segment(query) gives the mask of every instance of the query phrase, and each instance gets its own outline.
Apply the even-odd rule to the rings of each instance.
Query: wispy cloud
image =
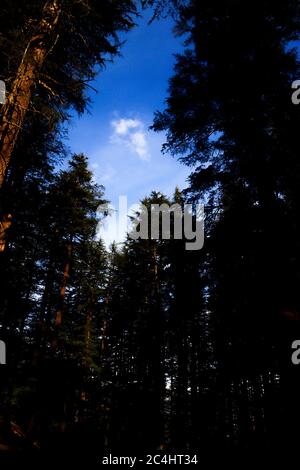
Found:
[[[122,118],[120,119],[111,121],[111,125],[113,129],[113,133],[110,138],[110,142],[114,144],[119,144],[128,146],[141,160],[149,160],[150,156],[149,147],[146,134],[145,129],[143,122],[137,119],[130,119]]]
[[[107,184],[111,183],[116,174],[116,170],[109,164],[105,164],[105,163],[101,165],[97,162],[93,162],[90,166],[95,182],[96,182],[105,186]]]

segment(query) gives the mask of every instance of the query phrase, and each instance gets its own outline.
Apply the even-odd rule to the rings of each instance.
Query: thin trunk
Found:
[[[90,361],[91,353],[92,327],[92,321],[93,317],[92,313],[92,309],[90,308],[87,313],[86,319],[85,330],[85,360],[86,366],[88,366]]]
[[[61,283],[59,296],[58,307],[55,318],[55,332],[52,344],[53,349],[56,349],[58,344],[58,338],[62,323],[64,306],[65,300],[66,289],[68,282],[69,278],[71,258],[72,252],[72,242],[70,241],[67,246],[67,253],[66,260],[64,265],[63,278]]]
[[[162,410],[163,412],[164,390],[164,378],[162,350],[162,325],[160,295],[160,283],[158,271],[158,262],[157,243],[155,242],[150,245],[151,259],[151,264],[150,269],[151,273],[150,300],[150,314],[149,323],[147,330],[149,337],[148,352],[149,368],[151,377],[150,378],[153,406],[151,413],[153,421],[152,422],[153,442],[157,445],[164,443],[164,424]],[[149,427],[151,433],[151,423]]]
[[[37,364],[39,360],[42,356],[46,349],[47,335],[47,321],[50,309],[51,297],[52,292],[53,294],[54,278],[54,267],[51,257],[47,267],[47,271],[44,290],[41,302],[40,312],[36,327],[35,336],[35,346],[33,356],[33,364]]]
[[[4,214],[1,219],[0,222],[0,253],[3,253],[5,249],[7,238],[8,231],[12,223],[12,215],[10,214]]]
[[[108,326],[107,321],[105,318],[103,321],[103,325],[101,329],[102,334],[101,335],[101,355],[103,355],[106,353],[107,347],[107,332]]]

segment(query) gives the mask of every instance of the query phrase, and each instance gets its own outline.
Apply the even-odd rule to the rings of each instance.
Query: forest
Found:
[[[0,27],[0,79],[6,90],[5,101],[0,106],[0,338],[2,346],[0,372],[0,469],[36,466],[97,468],[105,464],[144,466],[151,456],[190,456],[192,467],[212,468],[214,464],[281,464],[283,469],[296,462],[300,437],[300,367],[296,349],[300,347],[300,250],[299,223],[300,213],[299,104],[293,98],[295,80],[300,80],[300,0],[240,0],[1,0]],[[186,239],[164,238],[133,239],[129,233],[123,245],[113,243],[109,248],[95,236],[98,224],[108,216],[97,209],[108,202],[105,187],[95,181],[87,154],[69,152],[65,141],[72,113],[84,114],[90,107],[88,92],[96,76],[119,59],[124,40],[146,9],[151,11],[151,22],[174,20],[174,34],[184,40],[184,48],[177,53],[163,109],[153,109],[152,131],[165,136],[161,159],[174,158],[191,169],[185,189],[174,188],[172,196],[154,190],[140,201],[151,212],[152,204],[205,205],[205,240],[201,250],[186,250]],[[138,226],[141,222],[141,212],[136,211],[131,220]],[[160,464],[175,463],[163,459]]]

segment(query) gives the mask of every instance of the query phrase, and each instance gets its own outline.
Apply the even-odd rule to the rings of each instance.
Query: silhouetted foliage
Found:
[[[59,19],[43,47],[46,54],[43,63],[34,74],[28,105],[16,137],[1,193],[1,221],[6,223],[1,254],[0,336],[9,346],[9,360],[2,373],[0,419],[0,459],[26,459],[31,462],[73,464],[82,459],[89,467],[105,454],[143,456],[147,453],[198,454],[201,464],[239,460],[270,463],[297,450],[300,382],[298,369],[291,362],[291,343],[299,337],[299,293],[300,271],[298,221],[300,216],[298,138],[299,109],[291,103],[291,83],[300,76],[300,66],[295,45],[300,33],[300,5],[298,0],[284,2],[228,0],[147,1],[141,4],[153,7],[153,18],[174,15],[176,32],[186,39],[184,52],[177,56],[164,111],[156,112],[153,129],[166,132],[165,150],[192,168],[188,187],[182,192],[177,188],[171,198],[155,190],[140,202],[151,211],[151,205],[205,203],[205,245],[200,251],[186,251],[185,240],[163,238],[160,224],[159,238],[134,239],[129,235],[121,247],[113,244],[108,251],[96,235],[100,214],[98,207],[105,202],[104,189],[95,183],[86,156],[77,153],[60,169],[58,165],[67,156],[62,125],[72,107],[81,113],[87,106],[86,88],[106,59],[119,51],[118,33],[132,28],[138,4],[130,1],[53,1],[60,10]],[[0,79],[5,79],[11,92],[25,49],[39,27],[46,2],[3,2],[0,23]],[[139,209],[131,218],[138,228],[143,213]]]

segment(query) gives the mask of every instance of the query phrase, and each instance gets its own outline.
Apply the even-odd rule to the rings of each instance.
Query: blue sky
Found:
[[[164,101],[167,96],[168,80],[171,76],[175,61],[174,53],[182,51],[182,39],[175,38],[172,32],[172,19],[162,19],[149,25],[150,12],[145,12],[135,28],[126,35],[126,42],[122,48],[120,57],[116,57],[113,63],[109,63],[92,85],[97,89],[99,93],[89,92],[92,103],[90,114],[86,113],[81,117],[74,117],[69,130],[69,139],[67,143],[73,153],[83,152],[89,157],[90,167],[94,173],[96,181],[105,186],[105,195],[117,210],[119,196],[127,196],[129,206],[138,202],[153,190],[158,190],[168,195],[172,194],[176,184],[182,189],[187,186],[186,179],[191,171],[169,155],[162,155],[161,147],[166,138],[162,133],[157,134],[149,130],[155,110],[164,110]],[[109,233],[104,236],[108,244],[115,237]]]

